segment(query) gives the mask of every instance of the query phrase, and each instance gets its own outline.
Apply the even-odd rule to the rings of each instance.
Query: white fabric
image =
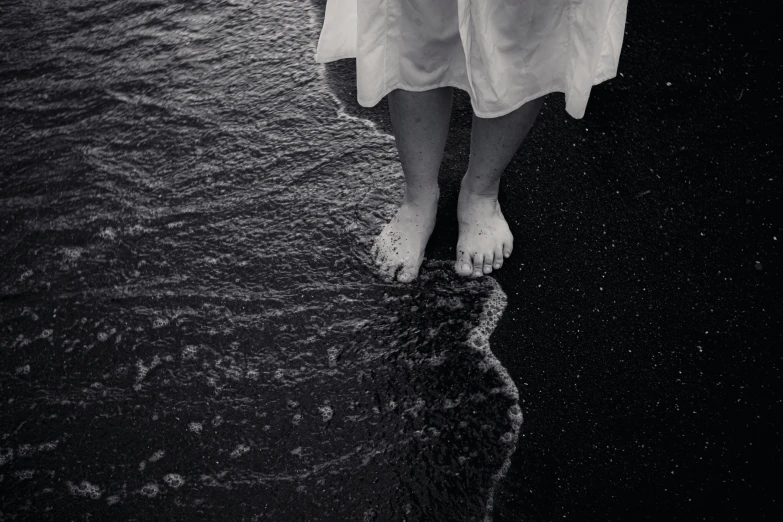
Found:
[[[373,107],[389,92],[399,88],[418,92],[448,85],[469,92],[474,111],[478,117],[497,117],[510,112],[527,102],[554,91],[565,93],[567,113],[576,118],[583,118],[592,86],[616,76],[623,39],[628,0],[328,0],[315,60],[322,63],[347,58],[357,58],[357,94],[359,105]]]

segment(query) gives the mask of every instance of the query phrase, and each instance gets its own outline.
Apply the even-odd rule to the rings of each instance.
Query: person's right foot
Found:
[[[439,195],[439,191],[436,187],[433,191],[421,191],[414,197],[406,197],[398,212],[377,237],[371,251],[376,264],[380,266],[381,273],[388,279],[393,279],[398,270],[397,280],[401,282],[412,282],[418,275],[420,266],[423,260],[426,245],[434,228]]]

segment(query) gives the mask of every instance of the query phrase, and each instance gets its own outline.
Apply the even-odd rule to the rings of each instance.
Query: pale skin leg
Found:
[[[391,120],[405,179],[405,196],[400,209],[375,240],[371,253],[384,276],[408,283],[417,277],[427,242],[434,228],[439,193],[437,178],[448,132],[452,101],[452,88],[446,87],[422,92],[395,90],[388,94]],[[459,236],[455,269],[458,274],[480,276],[502,266],[504,258],[509,257],[513,248],[513,237],[497,202],[499,183],[503,172],[531,127],[544,101],[542,97],[527,103],[509,114],[496,118],[473,117],[469,168],[462,180],[458,204]]]
[[[391,121],[405,180],[405,193],[403,202],[397,213],[376,239],[371,252],[383,275],[390,279],[396,277],[399,282],[409,282],[417,278],[427,242],[434,228],[439,194],[437,179],[449,128],[452,102],[452,88],[447,87],[421,92],[413,92],[397,89],[388,94]]]
[[[459,236],[455,269],[459,275],[480,277],[502,267],[504,258],[509,258],[513,248],[513,237],[504,218],[497,200],[500,180],[505,169],[531,128],[544,102],[544,96],[525,104],[509,114],[495,118],[480,118],[474,115],[472,121],[470,158],[468,169],[462,180],[458,203]]]

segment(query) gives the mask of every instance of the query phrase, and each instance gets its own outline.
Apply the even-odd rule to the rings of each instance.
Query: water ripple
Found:
[[[0,303],[0,385],[4,400],[0,438],[0,480],[4,484],[4,516],[27,514],[41,520],[71,516],[136,520],[183,518],[297,520],[486,519],[516,443],[521,416],[513,383],[489,350],[489,336],[505,305],[505,296],[491,279],[466,282],[453,274],[447,261],[426,261],[420,281],[410,286],[383,283],[368,264],[368,246],[401,197],[401,174],[392,138],[341,111],[313,57],[318,26],[309,5],[294,1],[186,2],[68,0],[48,3],[12,2],[0,23],[1,42],[16,42],[0,64],[0,136],[8,146],[0,162]]]

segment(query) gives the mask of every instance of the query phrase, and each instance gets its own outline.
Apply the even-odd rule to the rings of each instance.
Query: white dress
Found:
[[[461,88],[469,93],[475,115],[490,118],[507,114],[529,101],[551,92],[564,92],[567,113],[576,118],[583,118],[592,86],[616,76],[623,39],[628,0],[328,0],[315,60],[322,63],[347,58],[356,58],[358,103],[366,107],[374,106],[393,89],[420,91],[446,86]]]

